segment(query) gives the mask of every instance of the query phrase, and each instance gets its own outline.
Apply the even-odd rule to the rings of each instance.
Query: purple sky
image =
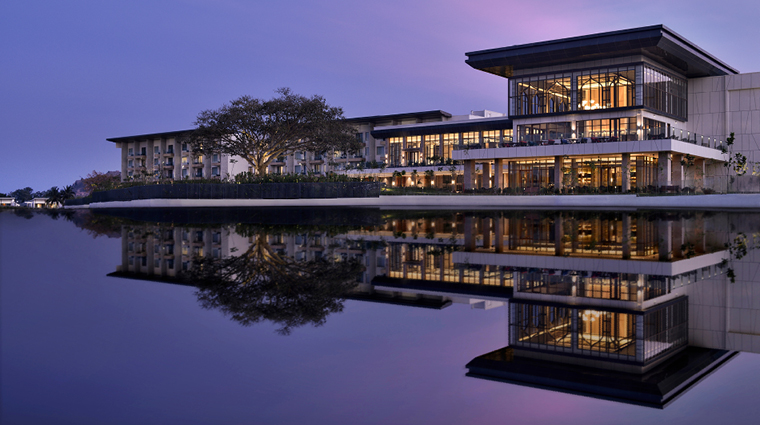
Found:
[[[4,161],[0,171],[0,193],[26,186],[39,190],[69,184],[93,170],[104,171],[119,169],[118,152],[106,138],[190,128],[199,110],[215,108],[243,94],[264,98],[272,97],[277,87],[289,87],[302,95],[322,94],[331,105],[342,106],[348,117],[439,109],[458,114],[479,109],[506,110],[506,80],[474,70],[464,63],[464,52],[662,23],[742,72],[760,71],[760,56],[756,44],[760,37],[760,1],[716,1],[697,0],[620,2],[578,1],[404,1],[364,2],[339,0],[307,1],[181,0],[145,1],[72,0],[64,2],[29,0],[3,0],[0,4],[0,127]]]

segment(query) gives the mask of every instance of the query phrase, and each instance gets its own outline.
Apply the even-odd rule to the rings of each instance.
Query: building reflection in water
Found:
[[[478,308],[509,308],[509,345],[473,359],[467,366],[468,376],[490,379],[662,408],[741,351],[760,352],[760,331],[751,320],[758,315],[760,293],[747,301],[758,260],[751,249],[742,259],[732,258],[731,243],[743,229],[757,229],[756,217],[701,213],[596,213],[566,212],[501,212],[416,214],[411,212],[389,213],[383,223],[335,229],[303,226],[269,228],[259,234],[240,231],[240,226],[183,227],[172,224],[122,227],[122,262],[114,276],[146,278],[173,283],[201,257],[223,259],[250,252],[250,246],[263,238],[271,255],[303,262],[325,259],[334,262],[359,261],[363,267],[349,291],[336,297],[438,309],[460,302]],[[745,271],[750,279],[731,284],[726,277],[728,268]]]

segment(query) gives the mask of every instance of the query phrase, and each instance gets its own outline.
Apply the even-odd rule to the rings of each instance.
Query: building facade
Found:
[[[760,73],[742,74],[663,25],[645,27],[466,53],[466,63],[476,69],[508,80],[507,114],[483,110],[461,115],[435,111],[351,118],[364,148],[358,152],[297,152],[277,159],[269,165],[269,173],[345,173],[398,186],[434,187],[461,190],[483,188],[518,193],[602,193],[661,190],[696,192],[725,191],[729,186],[738,191],[757,191],[760,187],[754,164],[760,161]],[[122,179],[144,176],[167,179],[226,178],[248,170],[246,162],[227,157],[205,158],[181,149],[175,139],[185,132],[166,133],[109,139],[122,149]],[[746,154],[751,172],[740,178],[731,177],[726,162],[734,151]],[[732,147],[726,143],[731,132],[737,137]]]

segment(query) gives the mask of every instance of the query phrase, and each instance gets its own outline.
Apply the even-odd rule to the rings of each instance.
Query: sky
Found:
[[[0,193],[30,186],[36,191],[65,186],[95,170],[101,172],[119,169],[119,153],[107,138],[192,128],[199,111],[216,108],[243,95],[271,99],[277,88],[287,87],[304,96],[320,95],[350,117],[441,109],[456,115],[484,109],[506,112],[507,80],[475,70],[465,64],[466,52],[662,23],[741,72],[760,72],[760,3],[756,0],[691,0],[619,2],[579,1],[451,1],[387,0],[379,3],[351,0],[291,1],[199,0],[70,0],[63,2],[31,0],[1,0],[0,9],[0,145],[4,157],[0,169]]]

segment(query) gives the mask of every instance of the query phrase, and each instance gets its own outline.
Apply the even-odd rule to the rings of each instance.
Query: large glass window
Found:
[[[480,143],[479,138],[479,133],[477,132],[466,132],[462,133],[462,142],[464,146],[470,146],[477,145]]]
[[[571,74],[554,74],[513,79],[510,103],[510,115],[528,115],[563,112],[569,111],[571,103]]]
[[[388,164],[391,166],[400,166],[402,158],[402,150],[403,138],[399,137],[389,138],[388,141],[389,150],[388,155]]]
[[[635,68],[633,66],[601,70],[584,71],[577,78],[577,110],[593,110],[633,106],[635,102]]]
[[[571,316],[573,309],[567,308],[517,303],[512,306],[512,318],[510,326],[510,345],[537,349],[552,350],[572,349],[572,329]]]
[[[440,140],[439,135],[435,134],[436,135],[424,135],[424,142],[425,152],[424,156],[426,161],[431,162],[436,162],[432,158],[437,159],[440,155],[439,142]]]
[[[547,123],[518,126],[520,144],[529,145],[535,145],[548,144],[549,140],[554,140],[558,142],[558,140],[571,138],[571,126],[569,122],[561,122],[557,123]]]
[[[421,150],[422,136],[408,136],[406,142],[406,147],[405,152],[407,165],[414,165],[422,163]]]
[[[638,139],[636,130],[636,118],[621,118],[617,119],[609,119],[577,121],[577,137],[589,139],[593,142],[622,141],[630,141]]]
[[[658,69],[646,66],[644,67],[643,100],[643,104],[648,107],[680,118],[686,120],[688,111],[687,108],[687,81]]]
[[[452,158],[453,147],[459,143],[459,133],[448,133],[443,135],[442,156],[444,160],[447,159]]]
[[[604,353],[607,357],[618,358],[635,357],[636,337],[636,318],[633,314],[615,313],[606,311],[588,310],[578,310],[579,330],[578,347],[582,350]]]

